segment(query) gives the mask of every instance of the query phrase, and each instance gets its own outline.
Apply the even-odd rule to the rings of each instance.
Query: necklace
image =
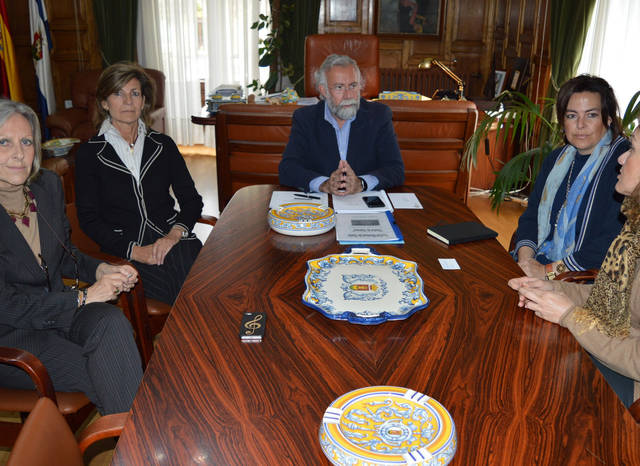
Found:
[[[21,213],[13,212],[7,210],[7,213],[15,224],[18,218],[22,220],[21,221],[26,227],[30,226],[29,212],[36,212],[37,210],[34,200],[34,196],[31,191],[27,190],[27,188],[23,186],[23,193],[25,200],[24,208]]]
[[[567,181],[567,183],[564,201],[557,214],[556,213],[556,218],[554,226],[554,230],[557,229],[558,220],[561,212],[566,206],[567,205],[568,197],[570,190],[572,182],[571,178],[572,176],[573,169],[575,164],[575,158],[574,158],[571,164]]]

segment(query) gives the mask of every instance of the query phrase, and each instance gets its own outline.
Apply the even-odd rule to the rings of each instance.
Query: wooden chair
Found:
[[[16,424],[21,427],[7,463],[9,466],[24,465],[36,466],[43,465],[84,465],[82,455],[88,446],[101,439],[120,435],[128,413],[121,413],[101,417],[81,433],[77,443],[74,434],[76,427],[70,425],[62,412],[61,400],[66,395],[77,395],[60,392],[55,393],[45,368],[37,358],[28,352],[13,348],[0,347],[0,363],[10,364],[25,370],[30,376],[36,385],[38,396],[29,407],[30,413],[24,424]],[[0,400],[4,400],[4,396],[0,396]]]
[[[290,105],[226,104],[219,107],[216,123],[216,152],[219,208],[221,212],[237,190],[245,186],[257,184],[279,184],[278,166],[289,138],[293,112],[300,106]]]
[[[364,79],[364,87],[361,91],[361,95],[366,98],[373,98],[379,95],[379,41],[377,35],[359,34],[315,34],[306,36],[305,43],[305,70],[304,74],[305,82],[305,96],[318,96],[314,75],[315,71],[319,68],[329,54],[347,55],[356,61]]]
[[[466,142],[475,129],[477,111],[473,102],[443,101],[425,101],[419,102],[397,101],[380,101],[391,108],[393,121],[405,167],[405,185],[426,185],[439,187],[455,193],[462,200],[466,201],[469,188],[469,173],[459,164]],[[216,149],[219,207],[221,212],[235,192],[244,186],[256,184],[279,184],[278,167],[290,135],[293,111],[301,107],[294,105],[273,106],[254,104],[228,104],[220,106],[216,118]]]
[[[467,142],[475,130],[478,114],[475,104],[469,101],[442,101],[436,100],[424,101],[380,100],[393,111],[393,124],[405,167],[405,185],[410,186],[428,185],[454,192],[463,202],[467,202],[470,180],[469,171],[461,165],[462,156]]]
[[[25,371],[31,378],[35,386],[35,390],[23,390],[0,387],[0,411],[26,413],[31,412],[40,397],[46,397],[50,398],[72,430],[76,431],[89,415],[94,411],[95,407],[83,393],[77,392],[54,392],[53,386],[45,368],[39,360],[33,355],[20,349],[4,347],[0,347],[0,364],[12,365]],[[9,421],[0,421],[0,445],[12,447],[21,430],[23,424]]]
[[[72,431],[66,423],[53,402],[47,396],[38,400],[33,410],[28,417],[8,459],[7,466],[84,466],[83,455],[87,448],[97,441],[105,438],[120,436],[129,413],[119,413],[100,417],[85,429],[79,436],[77,441]]]

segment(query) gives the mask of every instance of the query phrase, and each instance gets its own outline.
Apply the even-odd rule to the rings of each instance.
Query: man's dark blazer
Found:
[[[346,160],[358,176],[367,175],[374,175],[380,182],[374,189],[385,189],[402,184],[404,180],[404,166],[392,123],[392,113],[389,107],[383,104],[360,99],[360,106],[355,119],[351,124]],[[331,124],[324,119],[324,110],[325,102],[321,101],[317,104],[299,109],[294,112],[290,138],[279,166],[279,180],[282,185],[308,189],[310,181],[319,176],[329,176],[337,169],[340,159],[335,131]]]
[[[28,185],[35,197],[38,213],[38,224],[42,257],[47,267],[52,291],[48,291],[47,275],[22,235],[4,209],[0,207],[0,343],[11,346],[12,334],[17,329],[29,330],[64,329],[70,326],[77,308],[77,293],[63,290],[62,276],[75,277],[75,262],[70,255],[69,250],[77,257],[80,280],[91,283],[95,282],[95,274],[99,261],[83,254],[72,245],[69,239],[69,225],[64,212],[64,198],[60,178],[53,172],[43,169],[40,175]]]

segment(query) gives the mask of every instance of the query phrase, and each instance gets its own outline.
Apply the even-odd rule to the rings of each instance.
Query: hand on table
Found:
[[[564,314],[575,304],[568,296],[563,293],[553,291],[553,286],[551,282],[529,277],[522,277],[509,280],[508,285],[519,293],[519,299],[518,306],[533,310],[537,316],[554,323],[558,323]]]
[[[346,160],[341,160],[337,168],[326,181],[321,184],[320,191],[340,196],[344,195],[357,193],[362,191],[362,184],[358,177],[350,166]]]

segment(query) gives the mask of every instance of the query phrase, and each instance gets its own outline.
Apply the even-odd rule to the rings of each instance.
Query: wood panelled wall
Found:
[[[549,58],[549,20],[550,0],[441,0],[444,8],[443,28],[439,37],[419,36],[396,36],[380,35],[380,68],[415,68],[424,57],[435,57],[447,63],[455,61],[451,68],[467,81],[467,96],[478,96],[482,94],[485,84],[493,69],[509,71],[518,56],[530,61],[528,94],[535,98],[545,92],[548,84]],[[323,0],[319,22],[319,33],[354,32],[376,34],[377,0]]]
[[[53,48],[51,57],[57,108],[64,108],[64,101],[71,98],[70,82],[73,72],[88,69],[101,69],[101,61],[93,12],[92,0],[45,0],[52,38]],[[23,93],[24,101],[33,108],[37,109],[35,73],[31,57],[31,41],[28,2],[24,0],[8,0],[6,4],[12,38],[14,42],[15,50]]]

